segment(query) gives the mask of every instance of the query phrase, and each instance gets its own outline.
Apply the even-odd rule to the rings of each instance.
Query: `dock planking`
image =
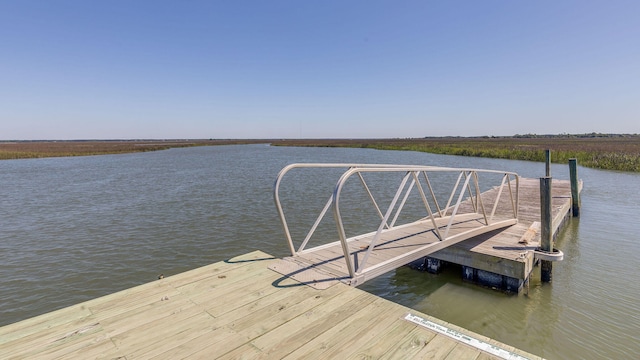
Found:
[[[432,323],[499,348],[515,357],[539,359],[532,355],[341,283],[337,282],[323,290],[304,285],[269,269],[276,259],[260,251],[255,252],[172,276],[9,325],[0,328],[0,354],[7,359],[37,358],[48,359],[103,358],[141,359],[252,359],[271,358],[298,359],[343,358],[347,359],[380,358],[495,359],[500,357],[428,328],[406,320],[405,316],[410,313]]]
[[[534,251],[540,247],[540,179],[519,178],[518,218],[512,222],[506,217],[494,216],[491,209],[487,209],[492,222],[490,226],[484,226],[484,218],[479,209],[487,204],[493,204],[499,199],[496,209],[508,209],[512,206],[510,198],[504,194],[504,190],[496,186],[481,193],[482,202],[474,203],[474,198],[468,198],[460,204],[459,211],[464,215],[457,215],[448,235],[454,238],[440,241],[428,218],[388,230],[382,233],[369,255],[366,269],[352,278],[349,273],[341,244],[337,241],[299,252],[293,256],[283,258],[272,265],[271,269],[319,289],[325,288],[338,281],[357,286],[374,277],[415,261],[420,267],[426,257],[463,266],[463,277],[467,280],[511,292],[520,292],[528,280],[536,263]],[[570,180],[553,180],[552,195],[552,232],[555,237],[567,218],[571,216],[572,197]],[[354,264],[358,264],[364,257],[376,232],[354,237],[348,240],[349,253]],[[435,221],[441,232],[450,219],[439,218]],[[471,234],[464,237],[455,240],[457,234]],[[511,187],[515,187],[517,182],[511,181]],[[426,266],[431,271],[435,271],[431,266]]]
[[[518,223],[507,228],[480,235],[429,255],[432,258],[460,265],[469,269],[467,279],[513,292],[520,292],[534,268],[535,262],[533,251],[540,246],[540,179],[520,178],[520,183],[518,215]],[[552,233],[555,238],[567,219],[571,216],[571,182],[567,180],[561,180],[553,179],[552,184]],[[487,273],[486,278],[493,279],[497,278],[493,274],[505,278],[494,283],[487,283],[477,278],[477,269]],[[496,196],[497,190],[493,189],[483,193],[483,200],[486,196],[487,201]],[[582,190],[582,182],[579,182],[579,189]],[[470,207],[468,202],[463,206]],[[472,270],[476,275],[471,275]]]

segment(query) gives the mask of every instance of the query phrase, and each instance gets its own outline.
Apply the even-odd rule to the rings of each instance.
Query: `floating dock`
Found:
[[[465,280],[502,290],[510,292],[521,292],[528,281],[537,262],[535,250],[540,247],[540,179],[520,178],[518,224],[497,231],[486,233],[431,254],[420,263],[412,265],[437,273],[446,262],[462,265],[462,275]],[[571,216],[572,203],[571,184],[569,180],[554,180],[552,182],[552,202],[551,206],[552,218],[552,235],[554,239]],[[482,195],[491,196],[494,191],[488,191]],[[582,182],[579,182],[579,192],[582,188]]]
[[[339,282],[323,290],[304,285],[268,269],[278,260],[258,250],[226,261],[216,263],[52,312],[0,328],[0,353],[3,359],[208,359],[395,359],[418,358],[445,359],[540,359],[538,357]]]
[[[550,261],[563,260],[562,252],[543,251],[546,247],[541,245],[541,179],[522,178],[513,172],[406,165],[353,164],[291,164],[283,169],[278,176],[274,188],[274,196],[291,255],[273,264],[272,269],[308,285],[319,288],[328,286],[337,281],[353,286],[358,286],[372,278],[406,265],[436,273],[447,263],[462,265],[462,279],[509,292],[520,292],[528,282],[535,265],[541,260],[550,266]],[[329,195],[329,199],[304,239],[294,239],[291,235],[283,207],[280,202],[280,182],[291,170],[302,171],[314,168],[319,169],[336,168],[346,169]],[[551,221],[545,221],[549,244],[572,213],[572,181],[543,178],[550,183],[551,194],[546,201]],[[373,231],[347,235],[343,221],[343,213],[377,213],[370,222],[361,221]],[[337,230],[336,235],[312,244],[318,225],[326,219],[331,208]],[[397,187],[394,197],[384,199],[371,189],[372,178],[384,183],[390,191]],[[361,184],[364,196],[357,198],[352,187],[349,199],[342,191],[351,177]],[[343,196],[358,204],[349,211],[342,211]],[[416,205],[422,210],[405,215],[406,204]],[[364,179],[372,174],[393,176],[386,183],[375,177]],[[578,195],[583,184],[575,179],[574,183]],[[442,188],[450,189],[453,183],[453,190],[442,193]],[[304,184],[296,184],[298,189],[305,189]],[[298,197],[304,202],[304,193]]]

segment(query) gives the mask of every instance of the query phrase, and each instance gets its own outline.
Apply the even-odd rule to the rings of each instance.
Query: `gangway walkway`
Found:
[[[274,199],[291,254],[269,266],[273,270],[316,288],[326,288],[339,281],[355,286],[442,249],[478,235],[516,224],[518,216],[518,198],[519,178],[516,173],[491,170],[468,169],[424,166],[376,164],[293,164],[281,169],[274,186]],[[281,199],[281,184],[284,177],[292,170],[300,171],[309,168],[322,169],[335,168],[344,170],[315,221],[304,239],[293,241]],[[350,199],[343,192],[346,183],[353,179],[361,185],[377,218],[369,232],[347,236],[343,219],[343,211],[364,211],[362,199],[351,200],[357,202],[357,206],[344,206]],[[335,237],[309,248],[314,234],[331,209],[336,229]],[[370,182],[382,179],[379,175],[392,175],[385,178],[384,187],[397,187],[392,197],[379,196]],[[422,208],[416,212],[416,207],[406,205],[417,201]],[[490,198],[482,192],[492,188]],[[386,207],[380,208],[381,201],[385,201]],[[389,178],[394,179],[396,183],[389,183]]]

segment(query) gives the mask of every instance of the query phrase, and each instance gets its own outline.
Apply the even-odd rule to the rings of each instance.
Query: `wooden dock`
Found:
[[[518,217],[518,224],[496,231],[477,236],[469,240],[461,242],[429,255],[423,266],[433,272],[438,272],[442,261],[463,265],[463,278],[466,280],[512,292],[520,292],[528,280],[535,266],[534,250],[540,246],[540,179],[520,178],[520,193]],[[555,238],[567,219],[571,217],[572,198],[571,193],[571,184],[569,180],[554,180],[552,182],[552,233]],[[482,195],[492,197],[492,191],[488,191]],[[582,181],[578,188],[582,190]]]
[[[306,284],[319,288],[327,287],[337,280],[356,287],[375,277],[407,264],[436,273],[447,263],[462,265],[462,279],[509,292],[519,292],[524,289],[538,260],[557,261],[562,259],[562,253],[543,252],[540,248],[541,226],[540,179],[521,178],[514,173],[503,172],[502,183],[490,183],[488,190],[480,191],[479,174],[484,176],[492,170],[481,170],[385,165],[323,164],[292,164],[281,171],[275,189],[275,199],[292,254],[276,262],[272,269]],[[340,179],[332,195],[306,239],[294,244],[278,199],[278,183],[290,169],[314,167],[344,167],[348,169]],[[377,171],[389,173],[396,172],[403,181],[399,184],[394,200],[380,207],[371,194],[371,198],[382,219],[377,231],[346,237],[341,221],[338,200],[342,185],[350,175]],[[552,180],[550,235],[555,238],[567,218],[571,217],[572,203],[572,188],[570,180]],[[428,216],[399,225],[388,221],[395,210],[396,219],[412,191],[414,182],[422,198]],[[319,221],[323,219],[331,204],[338,229],[335,239],[307,248],[308,241]],[[446,205],[437,199],[429,179],[448,171],[456,172],[460,174]],[[432,194],[434,206],[428,205],[427,194]],[[396,208],[396,202],[401,196],[405,196],[400,206]],[[577,192],[581,191],[582,183],[576,180]],[[413,173],[412,185],[405,186]],[[364,188],[370,191],[362,177]],[[460,188],[463,177],[467,182]],[[424,174],[423,184],[419,174]]]
[[[9,325],[0,328],[0,353],[3,359],[276,359],[318,358],[363,359],[425,358],[436,359],[540,359],[538,357],[338,282],[324,290],[316,290],[268,269],[277,259],[259,251],[169,277]]]
[[[490,170],[447,168],[429,166],[364,164],[291,164],[281,170],[274,185],[274,198],[291,254],[274,265],[272,269],[314,287],[327,287],[337,280],[352,286],[358,286],[371,279],[468,239],[517,224],[519,178],[516,173]],[[320,169],[333,168],[346,169],[331,193],[329,199],[304,240],[297,242],[293,240],[280,199],[280,184],[285,174],[294,169],[307,169],[312,168]],[[350,177],[357,178],[372,204],[369,210],[376,210],[379,218],[372,222],[360,221],[376,231],[347,235],[343,222],[341,208],[342,190]],[[393,175],[398,186],[394,197],[380,206],[363,175],[373,174]],[[323,243],[307,246],[319,224],[325,217],[331,207],[337,231],[335,238],[325,237]],[[414,212],[409,215],[410,220],[396,222],[406,205],[414,200],[424,212]],[[444,181],[436,181],[438,186],[448,188],[455,184],[447,197],[443,199],[443,193],[434,187],[432,180],[445,175]],[[482,183],[483,187],[491,186],[488,191],[482,192],[480,178],[486,176],[488,183]],[[391,189],[395,187],[392,181],[384,184]],[[368,209],[359,207],[355,212],[362,213]],[[360,207],[363,199],[357,200],[350,198],[352,202],[357,201]]]

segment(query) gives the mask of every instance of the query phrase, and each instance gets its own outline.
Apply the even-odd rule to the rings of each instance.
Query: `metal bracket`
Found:
[[[534,252],[534,258],[538,260],[555,261],[562,261],[564,256],[563,252],[557,249],[554,249],[553,252],[544,251],[539,248],[537,248]]]

